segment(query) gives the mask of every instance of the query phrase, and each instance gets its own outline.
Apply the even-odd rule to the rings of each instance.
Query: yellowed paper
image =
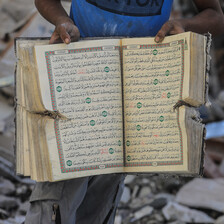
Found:
[[[64,119],[56,119],[49,122],[46,128],[48,146],[54,180],[56,180],[107,173],[118,172],[123,172],[123,132],[122,109],[121,73],[120,58],[120,40],[101,40],[99,41],[84,42],[73,43],[69,45],[59,44],[61,45],[37,46],[35,47],[41,90],[43,101],[45,108],[63,115]]]
[[[178,39],[176,35],[175,40],[171,37],[166,38],[162,44],[156,44],[152,38],[126,39],[122,40],[123,49],[124,79],[124,93],[125,141],[125,162],[127,167],[126,171],[130,172],[177,171],[187,171],[187,147],[183,140],[186,135],[185,129],[181,128],[184,121],[179,113],[172,108],[178,101],[183,99],[183,90],[189,88],[188,81],[189,72],[186,63],[189,63],[189,47],[185,38],[181,34]],[[186,84],[184,88],[182,83]]]

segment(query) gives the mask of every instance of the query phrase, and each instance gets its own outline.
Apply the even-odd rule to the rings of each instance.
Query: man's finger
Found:
[[[66,30],[66,28],[62,25],[60,28],[59,32],[60,36],[60,37],[64,43],[68,44],[72,41],[71,40],[70,36]]]
[[[162,27],[157,34],[155,38],[155,42],[160,43],[158,42],[162,42],[166,35],[170,33],[169,32],[172,30],[173,26],[172,23],[170,23],[169,21],[165,23]]]
[[[59,37],[59,36],[56,31],[54,31],[50,39],[49,44],[54,44]]]

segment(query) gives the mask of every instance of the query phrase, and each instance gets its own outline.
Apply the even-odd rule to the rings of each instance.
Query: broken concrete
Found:
[[[189,223],[214,223],[214,219],[213,219],[206,214],[200,211],[198,211],[194,209],[189,209],[189,208],[178,204],[174,202],[171,202],[167,204],[167,206],[162,209],[163,214],[167,220],[171,221],[178,220]]]
[[[224,178],[220,178],[215,180],[207,179],[195,179],[191,181],[180,189],[176,196],[176,201],[179,203],[189,206],[198,208],[202,208],[211,209],[224,213],[224,196],[223,192],[224,186]]]

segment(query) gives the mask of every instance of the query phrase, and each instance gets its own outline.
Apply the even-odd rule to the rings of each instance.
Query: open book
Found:
[[[153,38],[135,38],[92,40],[84,40],[67,45],[63,44],[48,45],[46,40],[32,40],[16,39],[16,53],[18,59],[16,77],[16,95],[17,101],[16,118],[17,173],[29,176],[36,181],[54,181],[85,176],[110,173],[129,172],[155,172],[187,174],[200,174],[204,135],[204,125],[200,123],[198,113],[194,108],[205,103],[206,75],[206,53],[207,37],[189,32],[168,37],[160,44],[155,43]]]

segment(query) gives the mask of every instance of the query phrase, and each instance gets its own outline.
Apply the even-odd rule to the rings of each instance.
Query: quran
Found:
[[[129,173],[166,173],[192,175],[200,174],[203,161],[203,155],[205,127],[200,121],[197,108],[206,102],[207,46],[207,37],[191,32],[187,32],[182,34],[166,37],[162,43],[156,43],[153,38],[136,38],[88,40],[81,40],[68,45],[62,44],[48,45],[48,40],[34,39],[17,39],[16,44],[17,65],[16,70],[16,134],[17,174],[28,176],[37,181],[55,181],[93,175],[124,172]]]

